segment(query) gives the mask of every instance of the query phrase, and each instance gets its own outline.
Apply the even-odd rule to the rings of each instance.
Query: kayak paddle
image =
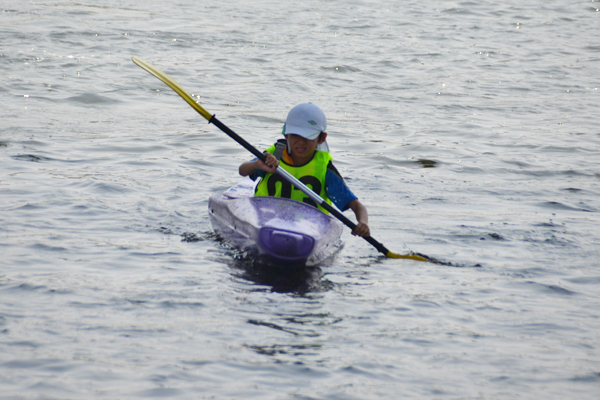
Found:
[[[254,147],[212,115],[201,106],[175,81],[163,72],[136,56],[131,59],[136,64],[161,80],[177,93],[191,106],[206,119],[217,127],[263,162],[267,162],[264,154],[259,151]],[[331,206],[321,197],[305,185],[284,169],[277,167],[277,173],[300,190],[316,203],[333,215],[351,229],[354,230],[356,225],[336,209]],[[439,263],[439,261],[417,254],[408,254],[404,255],[393,253],[380,243],[370,236],[363,238],[388,258],[398,258]]]

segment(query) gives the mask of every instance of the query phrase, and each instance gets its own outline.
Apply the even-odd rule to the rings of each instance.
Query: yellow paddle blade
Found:
[[[403,255],[394,253],[390,251],[386,252],[386,257],[390,258],[405,259],[410,259],[418,261],[423,261],[427,262],[432,260],[429,259],[418,255],[412,254]]]
[[[152,74],[158,78],[170,87],[177,93],[189,104],[199,113],[205,118],[210,121],[212,115],[202,107],[194,100],[192,96],[187,93],[178,83],[166,74],[160,70],[136,56],[135,55],[132,59],[134,63],[141,67]]]

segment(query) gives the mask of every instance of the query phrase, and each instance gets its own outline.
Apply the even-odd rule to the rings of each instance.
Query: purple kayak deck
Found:
[[[218,236],[241,250],[270,264],[283,266],[316,265],[333,256],[341,247],[342,224],[312,206],[294,200],[271,197],[253,197],[255,183],[249,179],[244,179],[236,186],[221,194],[209,197],[209,213],[213,227]]]

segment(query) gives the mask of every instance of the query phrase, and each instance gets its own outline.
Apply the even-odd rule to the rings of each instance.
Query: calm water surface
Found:
[[[360,1],[246,2],[37,1],[0,1],[0,397],[4,399],[160,398],[193,399],[541,399],[597,399],[600,392],[600,40],[599,1]],[[238,181],[237,166],[252,156],[203,119],[166,86],[130,61],[135,54],[170,74],[212,113],[259,148],[276,140],[289,108],[307,100],[321,105],[329,120],[329,143],[338,168],[368,208],[373,236],[395,252],[417,251],[454,264],[449,266],[383,258],[365,242],[344,232],[344,248],[330,264],[289,276],[254,264],[216,239],[207,217],[207,200]]]

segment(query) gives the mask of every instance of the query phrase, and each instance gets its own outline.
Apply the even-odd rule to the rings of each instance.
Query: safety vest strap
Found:
[[[276,159],[280,161],[282,159],[284,150],[287,148],[287,140],[285,139],[279,139],[275,144],[275,148],[273,154],[276,158]]]

